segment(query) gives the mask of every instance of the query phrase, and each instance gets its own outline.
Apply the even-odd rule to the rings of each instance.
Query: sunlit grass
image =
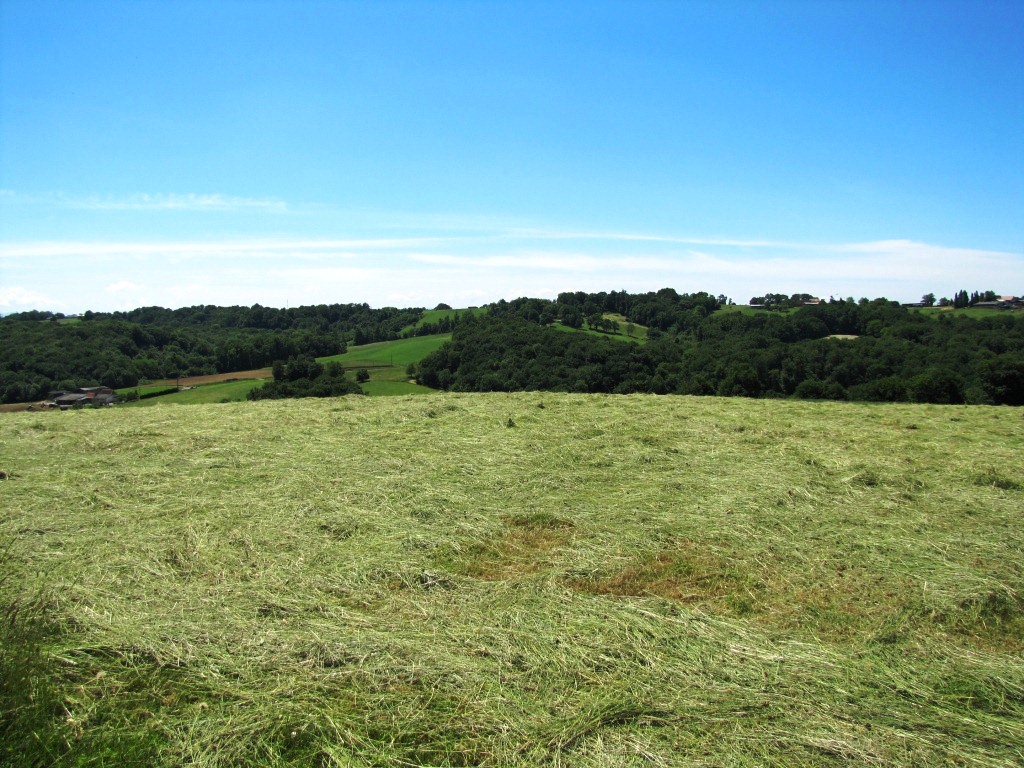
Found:
[[[403,369],[411,363],[416,363],[451,339],[450,334],[417,337],[350,347],[346,354],[317,358],[320,363],[337,362],[347,368],[385,366]]]
[[[1016,409],[635,396],[577,396],[534,393],[257,402],[193,407],[4,415],[0,422],[2,605],[0,672],[5,673],[0,760],[13,764],[294,765],[733,765],[1020,765],[1024,740],[1024,420]]]
[[[203,385],[156,397],[125,403],[123,407],[147,407],[164,404],[192,405],[244,401],[249,391],[267,382],[263,380],[251,379]]]

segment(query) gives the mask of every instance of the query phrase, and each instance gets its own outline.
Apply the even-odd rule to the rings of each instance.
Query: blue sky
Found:
[[[212,303],[278,306],[336,302],[402,306],[468,305],[525,295],[552,298],[564,290],[705,290],[746,302],[752,295],[773,292],[917,300],[926,291],[948,296],[960,288],[1024,294],[1024,2],[884,2],[272,2],[60,2],[0,0],[0,313],[35,308],[69,312]]]

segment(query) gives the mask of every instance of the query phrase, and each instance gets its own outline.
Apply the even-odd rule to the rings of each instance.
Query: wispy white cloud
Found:
[[[288,209],[284,201],[270,198],[256,198],[238,197],[220,194],[156,194],[140,193],[124,197],[101,197],[65,198],[67,205],[74,208],[97,211],[111,210],[162,211],[231,211],[258,210],[262,212],[282,212]]]
[[[53,192],[35,193],[22,193],[8,189],[0,190],[0,202],[24,205],[37,205],[91,211],[132,211],[243,212],[247,210],[263,212],[284,212],[288,210],[287,202],[274,198],[255,198],[234,196],[217,193],[138,193],[127,195],[74,195]]]
[[[194,303],[283,305],[304,303],[367,302],[376,305],[432,306],[439,302],[473,304],[519,296],[551,297],[565,290],[656,290],[667,285],[681,291],[721,292],[741,302],[766,292],[808,292],[820,295],[884,296],[902,300],[918,299],[926,291],[948,296],[960,288],[1018,292],[1024,281],[1024,254],[954,247],[895,239],[870,242],[790,245],[764,241],[588,233],[575,240],[510,230],[485,233],[356,238],[257,238],[230,240],[75,242],[24,242],[0,244],[0,265],[25,292],[8,298],[43,308],[99,309],[154,304],[177,306]]]
[[[199,256],[235,256],[328,255],[356,259],[362,251],[395,250],[424,247],[439,243],[451,242],[450,238],[415,237],[411,238],[328,239],[261,239],[186,241],[47,241],[0,243],[0,258],[40,257],[121,256],[126,255],[155,256],[186,255]]]
[[[436,252],[412,252],[405,255],[409,260],[430,265],[489,270],[560,271],[572,272],[621,270],[626,271],[659,272],[674,272],[684,267],[693,257],[703,258],[703,254],[690,250],[671,250],[659,255],[642,253],[616,252],[595,254],[586,252],[583,248],[567,249],[546,249],[539,245],[532,248],[525,248],[505,254],[460,255]]]
[[[858,253],[882,255],[886,257],[897,257],[911,259],[932,259],[936,258],[969,260],[1014,257],[1023,255],[1002,251],[993,251],[936,245],[904,239],[894,239],[869,242],[854,243],[831,246],[831,250],[841,253]]]
[[[525,238],[559,240],[583,240],[617,242],[635,242],[686,245],[723,246],[758,248],[767,247],[785,247],[797,249],[817,247],[807,244],[778,241],[660,235],[654,234],[602,231],[535,229],[525,228],[509,230],[509,234],[516,237]]]
[[[137,294],[147,289],[146,286],[128,281],[122,280],[108,285],[106,289],[108,293],[133,293]]]

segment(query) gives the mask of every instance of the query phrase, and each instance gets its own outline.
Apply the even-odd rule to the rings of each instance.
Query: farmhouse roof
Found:
[[[55,402],[59,405],[71,405],[91,399],[89,395],[82,393],[67,393],[69,394],[64,394],[54,399]]]

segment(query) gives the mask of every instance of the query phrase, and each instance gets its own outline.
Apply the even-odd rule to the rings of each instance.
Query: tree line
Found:
[[[130,387],[142,380],[230,372],[274,365],[274,382],[256,398],[355,391],[336,366],[319,366],[312,358],[345,352],[347,346],[416,335],[452,332],[452,341],[418,365],[416,376],[424,386],[463,391],[544,390],[629,393],[636,392],[956,403],[1024,404],[1024,314],[1016,312],[977,318],[954,312],[928,314],[885,299],[835,299],[805,306],[806,295],[765,294],[756,304],[783,311],[740,312],[726,296],[664,289],[652,293],[566,292],[552,300],[527,298],[491,303],[482,317],[468,311],[420,325],[423,309],[370,308],[367,304],[327,305],[291,308],[197,306],[173,310],[156,307],[70,318],[47,312],[27,312],[0,318],[0,401],[19,403],[43,398],[52,390],[94,385]],[[623,327],[645,327],[646,344],[626,343],[619,334]],[[962,291],[951,302],[981,302],[993,293]],[[566,333],[558,327],[589,330],[596,333]]]
[[[364,394],[358,383],[348,378],[342,365],[336,362],[320,363],[308,355],[291,356],[287,361],[278,360],[273,365],[273,380],[248,392],[247,396],[249,400],[315,397],[331,397],[352,394]]]
[[[420,363],[417,380],[427,386],[458,391],[545,390],[620,393],[636,392],[734,396],[1024,405],[1024,316],[1020,312],[981,318],[948,313],[931,316],[885,299],[835,300],[801,307],[788,313],[724,311],[728,301],[705,294],[680,294],[668,289],[651,294],[563,294],[554,302],[529,298],[495,304],[484,318],[468,320],[454,330],[452,341]],[[611,337],[559,332],[550,324],[578,310],[585,316],[592,311],[614,312],[637,324],[650,325],[647,345],[625,343]]]

